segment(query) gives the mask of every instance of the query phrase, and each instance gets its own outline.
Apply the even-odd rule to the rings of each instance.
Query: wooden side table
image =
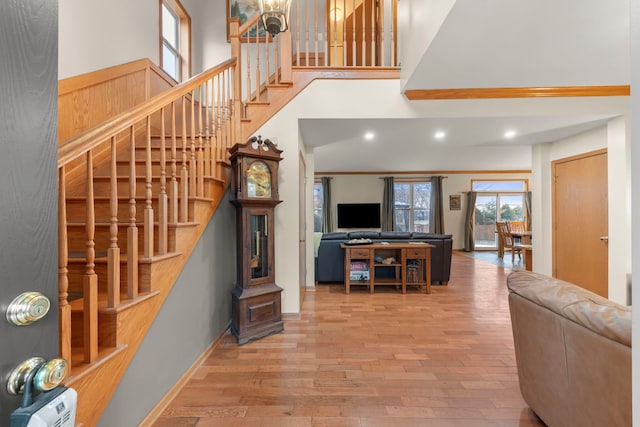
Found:
[[[424,286],[427,294],[431,293],[431,249],[433,245],[425,243],[375,243],[363,245],[351,245],[342,243],[341,246],[345,251],[344,265],[345,291],[349,295],[351,285],[365,285],[369,287],[370,293],[374,293],[375,286],[384,285],[393,285],[401,287],[402,293],[406,293],[406,285],[415,285]],[[376,267],[394,268],[394,275],[390,278],[376,277]],[[362,269],[352,270],[352,265],[359,262],[367,264],[369,270],[365,274]],[[413,270],[410,279],[408,281],[409,269]],[[361,280],[351,280],[353,271],[353,279],[358,278]],[[378,261],[382,258],[383,262]]]

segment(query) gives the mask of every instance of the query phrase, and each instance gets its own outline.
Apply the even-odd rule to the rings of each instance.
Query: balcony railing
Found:
[[[356,69],[397,68],[396,42],[397,38],[396,19],[396,0],[332,0],[327,2],[320,0],[297,0],[293,5],[289,30],[274,37],[265,32],[258,14],[251,17],[239,27],[237,35],[237,52],[231,53],[241,61],[242,79],[242,98],[245,103],[264,101],[265,86],[272,84],[290,84],[292,79],[291,68],[325,68]],[[236,35],[232,24],[230,28],[232,43]]]

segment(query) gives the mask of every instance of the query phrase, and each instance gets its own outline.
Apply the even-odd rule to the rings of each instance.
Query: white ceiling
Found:
[[[629,0],[539,0],[532,2],[505,0],[456,0],[412,73],[404,78],[404,89],[439,89],[454,88],[629,85]],[[520,107],[517,114],[498,117],[491,113],[460,117],[452,116],[403,119],[301,119],[299,123],[305,144],[315,147],[315,167],[317,171],[359,171],[444,170],[469,169],[468,165],[452,160],[466,154],[469,158],[488,157],[507,152],[520,161],[510,169],[530,169],[530,145],[558,140],[602,125],[617,113],[613,111],[593,113],[587,108],[573,114],[539,114],[540,99],[533,115],[522,114],[523,100],[513,100]],[[422,16],[421,25],[437,25],[428,20],[430,7],[444,0],[401,0],[399,16]],[[428,146],[429,160],[406,158],[399,164],[391,153],[416,153]],[[516,131],[516,137],[506,141],[502,136],[508,128]],[[446,137],[439,142],[432,137],[437,130],[446,130]],[[374,132],[376,136],[371,142],[363,142],[363,134],[368,131]],[[462,111],[471,101],[454,100]],[[423,104],[431,101],[409,101]]]

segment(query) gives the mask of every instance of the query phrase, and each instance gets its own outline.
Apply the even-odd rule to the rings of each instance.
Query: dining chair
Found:
[[[510,223],[506,222],[496,222],[496,225],[498,232],[499,239],[502,239],[502,245],[503,251],[502,255],[504,255],[504,251],[511,251],[512,257],[512,264],[515,260],[515,254],[517,253],[519,258],[522,259],[522,249],[515,245],[514,239],[511,233]]]

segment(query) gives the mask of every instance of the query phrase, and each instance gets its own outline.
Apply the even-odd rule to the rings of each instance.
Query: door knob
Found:
[[[12,395],[24,394],[26,383],[30,377],[33,382],[33,388],[39,391],[48,391],[60,385],[67,376],[69,368],[68,362],[64,359],[58,358],[47,361],[41,357],[34,357],[24,361],[13,370],[9,376],[6,386],[7,392]]]
[[[24,392],[24,388],[27,376],[35,369],[36,369],[45,362],[45,359],[41,357],[34,357],[24,361],[13,370],[9,376],[6,386],[7,392],[11,395],[18,395]]]
[[[608,242],[608,236],[601,236],[600,235],[599,240],[604,242]]]
[[[6,312],[6,318],[12,325],[19,326],[24,326],[29,325],[41,319],[47,314],[50,307],[50,302],[48,298],[39,292],[24,292],[15,298],[9,305]]]
[[[68,371],[68,364],[66,360],[61,358],[55,358],[46,362],[40,366],[33,380],[33,383],[36,390],[43,391],[49,391],[61,384],[63,380],[67,377]]]

